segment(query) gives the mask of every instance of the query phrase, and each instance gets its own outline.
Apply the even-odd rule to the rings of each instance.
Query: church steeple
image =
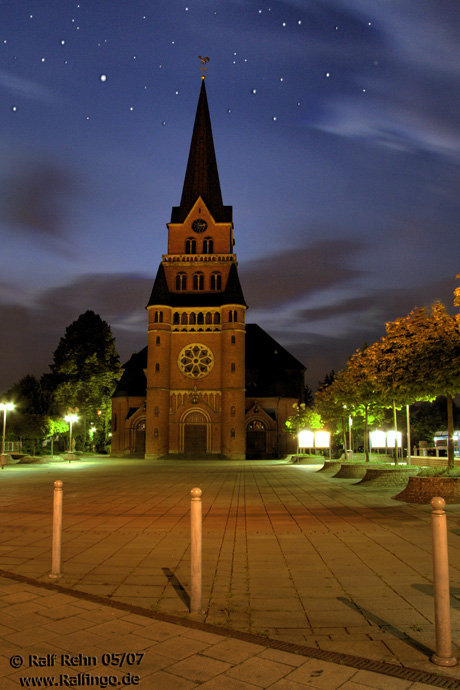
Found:
[[[204,79],[202,79],[201,88],[197,109],[184,182],[181,200],[179,207],[172,207],[171,223],[183,223],[199,196],[203,199],[216,222],[232,222],[232,207],[223,205],[216,158],[213,140],[212,131]]]

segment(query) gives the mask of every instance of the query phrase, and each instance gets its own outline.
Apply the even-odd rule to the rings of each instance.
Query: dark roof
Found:
[[[134,353],[128,362],[123,365],[123,373],[112,397],[145,396],[146,392],[146,377],[144,371],[147,367],[147,346],[138,353]]]
[[[307,368],[257,324],[246,324],[245,356],[246,382],[246,397],[291,397],[303,400],[304,392],[304,375]]]
[[[212,133],[211,123],[204,80],[202,80],[201,89],[196,114],[181,200],[179,207],[172,207],[171,223],[183,223],[200,195],[216,222],[232,222],[232,207],[223,205]]]
[[[163,263],[160,263],[149,300],[147,306],[158,305],[171,306],[171,294],[168,289]]]
[[[233,262],[230,267],[229,273],[225,289],[221,292],[214,291],[210,292],[170,292],[168,288],[163,264],[160,264],[154,283],[148,304],[147,306],[157,305],[162,306],[194,308],[216,307],[231,304],[246,306],[242,290],[237,271],[236,265]]]

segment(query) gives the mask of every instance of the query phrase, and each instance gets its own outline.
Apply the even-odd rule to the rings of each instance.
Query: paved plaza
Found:
[[[368,489],[356,485],[357,479],[334,479],[312,466],[297,466],[281,461],[163,460],[154,462],[134,459],[90,458],[74,462],[7,466],[0,474],[0,568],[6,577],[0,578],[0,671],[16,688],[20,672],[12,672],[7,660],[18,644],[45,654],[50,647],[87,653],[104,647],[105,633],[112,644],[130,641],[133,650],[146,649],[146,628],[165,632],[150,633],[148,657],[165,662],[147,672],[160,674],[157,687],[225,689],[263,687],[285,690],[376,687],[400,689],[429,687],[418,681],[385,675],[385,664],[458,679],[460,688],[460,671],[436,667],[428,660],[434,648],[430,507],[393,501],[394,489]],[[189,614],[190,574],[190,491],[194,486],[203,489],[203,614]],[[457,656],[460,627],[460,506],[447,506],[454,651]],[[50,584],[53,484],[58,478],[64,485],[62,576],[55,591],[38,586]],[[382,664],[379,674],[349,665],[346,655]],[[262,661],[274,672],[260,680],[238,670],[243,663],[249,671]],[[190,671],[205,656],[214,659],[207,672]],[[318,659],[301,656],[307,648],[318,651]],[[237,656],[213,653],[224,648],[231,647]],[[24,629],[14,626],[25,616],[30,618]],[[106,606],[106,601],[125,605],[125,609]],[[187,653],[178,651],[177,636]],[[33,637],[35,627],[47,633]],[[52,614],[46,620],[50,597]],[[111,633],[103,626],[110,619]],[[7,578],[10,572],[23,580]]]

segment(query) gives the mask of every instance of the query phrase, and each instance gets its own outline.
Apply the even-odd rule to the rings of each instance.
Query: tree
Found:
[[[416,401],[431,401],[443,394],[447,399],[448,453],[448,468],[454,467],[453,442],[453,398],[460,389],[460,322],[457,317],[449,315],[442,302],[435,302],[430,309],[415,309],[407,316],[386,324],[387,333],[380,341],[369,348],[373,356],[371,370],[381,397],[387,407],[393,403],[399,406],[408,405]]]
[[[305,403],[298,404],[294,402],[293,406],[294,412],[285,422],[285,430],[296,437],[297,449],[297,454],[299,449],[298,442],[298,433],[304,429],[322,429],[323,423],[320,414],[312,409],[306,407]]]
[[[98,430],[104,445],[111,411],[111,395],[119,378],[121,370],[118,355],[115,348],[115,341],[109,325],[92,311],[87,311],[67,327],[65,335],[60,341],[53,355],[53,363],[50,367],[51,371],[48,381],[53,391],[53,397],[56,408],[63,414],[71,407],[79,409],[79,413],[83,418],[83,436],[86,437],[86,424],[93,423]]]
[[[382,413],[385,405],[373,373],[373,360],[375,352],[366,346],[361,350],[357,350],[347,363],[345,369],[338,373],[329,389],[335,403],[348,411],[353,417],[357,415],[362,417],[364,421],[364,448],[366,462],[369,462],[369,424],[376,421]]]

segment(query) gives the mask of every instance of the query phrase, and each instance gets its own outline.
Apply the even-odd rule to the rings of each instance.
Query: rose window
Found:
[[[183,374],[191,378],[198,378],[206,376],[212,369],[214,362],[214,357],[212,352],[209,347],[198,343],[193,343],[184,347],[179,354],[178,365]]]

